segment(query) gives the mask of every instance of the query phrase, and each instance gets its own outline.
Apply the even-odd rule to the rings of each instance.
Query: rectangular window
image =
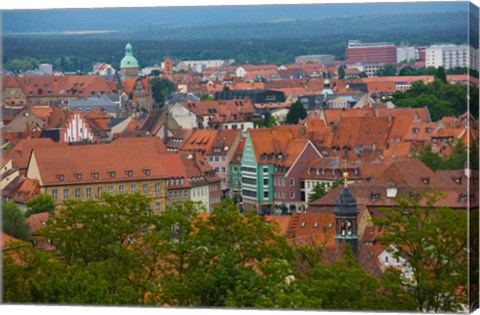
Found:
[[[219,157],[217,156],[215,156],[215,162],[219,162]]]
[[[137,192],[137,189],[136,184],[132,184],[130,188],[130,190],[132,194]]]
[[[148,190],[149,190],[148,184],[143,184],[143,194],[146,195],[148,194]]]
[[[268,191],[264,191],[264,198],[267,199],[269,198],[269,192]]]
[[[125,194],[125,189],[124,185],[119,185],[119,194]]]
[[[156,194],[160,194],[160,183],[155,183],[155,192]]]
[[[63,192],[63,199],[69,199],[69,191],[68,189],[64,189]]]
[[[221,167],[221,171],[222,173],[226,173],[226,168],[225,167]]]
[[[295,180],[294,179],[290,179],[290,186],[294,187],[295,185]]]
[[[52,189],[52,197],[54,200],[58,200],[58,192],[55,188],[53,191]]]
[[[75,191],[75,198],[77,199],[81,199],[81,190],[80,188],[76,188]]]
[[[268,178],[264,178],[263,182],[264,186],[268,186],[269,185],[269,181]]]
[[[98,187],[97,190],[97,195],[100,196],[103,194],[103,187]]]
[[[290,198],[293,199],[295,199],[295,192],[291,192],[290,194]]]
[[[108,186],[108,193],[111,195],[115,194],[114,193],[114,186]]]
[[[161,205],[160,202],[156,202],[155,205],[155,210],[156,214],[160,214],[161,209]]]
[[[91,187],[87,187],[86,190],[86,198],[88,199],[92,199],[92,189]]]

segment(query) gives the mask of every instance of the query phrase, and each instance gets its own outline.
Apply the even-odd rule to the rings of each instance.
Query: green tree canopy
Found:
[[[22,240],[29,241],[31,237],[30,227],[28,223],[26,222],[24,217],[18,207],[14,201],[8,201],[2,203],[2,231],[7,234],[15,238]]]
[[[287,114],[286,119],[286,123],[289,124],[297,124],[299,120],[304,119],[307,115],[307,113],[303,105],[300,101],[296,101],[296,102],[292,104]]]
[[[447,79],[445,69],[442,67],[438,67],[436,70],[434,77],[442,82],[446,84],[447,83]]]
[[[150,81],[150,86],[153,98],[154,99],[156,104],[160,106],[163,106],[168,98],[170,94],[174,92],[176,88],[175,83],[165,78],[155,78],[151,80]]]
[[[397,107],[408,107],[415,108],[428,106],[432,120],[436,121],[445,116],[459,116],[465,113],[468,105],[467,94],[469,90],[472,95],[478,95],[478,87],[474,86],[469,86],[462,84],[447,84],[441,80],[437,79],[427,84],[420,81],[413,82],[411,88],[404,92],[397,91],[392,96],[391,100]],[[478,108],[478,99],[470,99],[470,109]]]
[[[55,204],[52,195],[41,194],[36,196],[31,200],[27,201],[25,204],[27,206],[27,210],[24,214],[25,217],[28,217],[33,214],[45,212],[53,212],[55,208]]]
[[[415,304],[418,311],[431,312],[453,312],[460,311],[466,302],[467,265],[468,255],[466,251],[467,245],[467,216],[466,212],[453,210],[433,206],[444,196],[440,193],[432,191],[414,192],[409,195],[398,195],[395,199],[397,206],[382,210],[383,216],[374,217],[374,224],[384,227],[381,239],[383,244],[394,245],[389,247],[395,258],[405,259],[406,269],[412,272],[404,274],[397,273],[397,281],[404,287],[409,298]]]

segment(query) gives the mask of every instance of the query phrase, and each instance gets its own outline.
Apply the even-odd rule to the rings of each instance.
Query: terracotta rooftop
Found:
[[[136,142],[130,139],[123,143],[119,142],[108,144],[86,145],[44,148],[37,148],[33,150],[28,167],[33,168],[38,165],[40,185],[44,186],[93,183],[98,182],[110,182],[155,179],[162,179],[167,177],[166,166],[158,163],[158,158],[162,151],[162,145],[151,142]],[[31,174],[29,169],[26,174]],[[138,159],[139,155],[143,159]]]
[[[332,142],[332,146],[338,146],[341,150],[344,146],[348,146],[352,150],[357,146],[366,146],[373,147],[374,144],[379,149],[384,148],[387,141],[392,123],[392,121],[387,118],[377,117],[343,117],[338,123]]]
[[[107,80],[100,76],[92,75],[75,75],[73,76],[36,76],[14,77],[7,77],[3,78],[4,84],[4,88],[15,87],[19,87],[26,96],[75,96],[81,98],[92,95],[100,95],[102,92],[106,94],[113,92],[115,88],[111,83],[107,83]]]

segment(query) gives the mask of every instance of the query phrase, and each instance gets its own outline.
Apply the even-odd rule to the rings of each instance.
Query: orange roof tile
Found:
[[[161,147],[152,142],[143,143],[139,142],[135,143],[132,138],[123,143],[118,143],[91,145],[42,148],[34,149],[30,160],[29,167],[33,167],[33,158],[39,170],[39,178],[41,186],[74,184],[83,183],[109,182],[166,178],[167,174],[165,170],[167,166],[158,163],[159,156],[162,152]],[[138,159],[139,155],[143,159]]]

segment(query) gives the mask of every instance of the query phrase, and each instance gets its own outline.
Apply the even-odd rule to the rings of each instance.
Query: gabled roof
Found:
[[[422,122],[427,122],[427,123],[431,122],[430,114],[429,111],[428,107],[424,106],[426,107],[412,108],[401,108],[399,107],[390,109],[386,108],[377,108],[375,111],[376,116],[379,117],[386,117],[390,116],[395,117],[398,115],[406,115],[411,114],[415,115],[415,119],[417,120],[418,119]]]
[[[379,149],[384,147],[387,141],[392,123],[388,118],[376,117],[343,117],[338,123],[331,145],[338,146],[340,149],[347,145],[352,150],[357,146],[371,146],[375,145]]]
[[[307,144],[308,140],[305,134],[305,128],[302,126],[279,126],[273,128],[253,129],[249,129],[249,134],[258,164],[279,164],[290,167],[305,146]],[[274,155],[274,160],[269,159],[272,154]],[[264,154],[267,159],[261,159]],[[283,157],[279,159],[279,153]]]
[[[22,171],[26,169],[28,165],[28,161],[32,150],[36,148],[41,148],[59,146],[66,146],[66,144],[57,143],[53,142],[50,138],[43,138],[41,139],[22,139],[11,149],[7,151],[2,152],[2,155],[12,160],[12,164],[14,168],[17,168]]]
[[[374,115],[373,111],[371,109],[367,108],[358,108],[356,109],[326,109],[323,111],[323,115],[325,119],[325,123],[328,125],[339,122],[342,118],[347,117],[373,117]]]
[[[98,96],[102,93],[110,93],[115,89],[114,84],[108,82],[103,77],[95,75],[74,75],[72,76],[36,76],[14,77],[7,77],[3,78],[4,82],[4,88],[19,87],[26,96],[75,96],[82,98],[93,94]]]
[[[42,148],[33,149],[30,159],[29,168],[37,164],[39,172],[38,176],[41,186],[48,186],[102,182],[111,182],[137,180],[162,179],[166,177],[165,165],[158,163],[159,154],[163,153],[161,139],[156,139],[161,143],[154,143],[153,140],[139,139],[125,139],[109,144],[88,145]],[[29,169],[26,174],[32,175]]]

